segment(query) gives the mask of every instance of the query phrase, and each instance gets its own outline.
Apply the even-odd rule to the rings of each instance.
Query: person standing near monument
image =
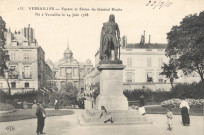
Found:
[[[140,98],[140,105],[143,106],[145,105],[144,101],[145,103],[144,98],[144,94],[141,94],[139,100]]]
[[[119,47],[120,37],[120,32],[118,24],[115,21],[115,17],[112,13],[109,17],[109,21],[105,23],[103,23],[102,31],[101,31],[100,48],[100,59],[103,60],[111,60],[111,50],[114,50],[114,60],[118,60],[118,49],[120,46]]]
[[[46,116],[46,114],[44,108],[43,109],[42,104],[39,104],[38,102],[36,111],[37,121],[37,132],[36,130],[37,134],[37,135],[42,134],[46,134],[44,133],[43,132],[44,124]]]
[[[189,126],[190,125],[190,121],[189,112],[190,107],[187,101],[185,99],[184,101],[184,97],[181,101],[180,107],[178,108],[181,108],[182,121],[184,126]]]
[[[59,109],[58,105],[58,101],[59,100],[55,99],[54,106],[55,106],[55,110],[58,110]]]

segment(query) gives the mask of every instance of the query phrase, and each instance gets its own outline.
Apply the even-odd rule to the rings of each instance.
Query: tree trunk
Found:
[[[204,82],[203,72],[202,68],[201,70],[197,64],[197,69],[200,76],[202,82]]]
[[[170,81],[172,89],[172,91],[174,87],[173,84],[173,79],[171,78],[170,77]]]
[[[200,74],[201,79],[202,83],[204,83],[204,79],[203,74]]]
[[[11,96],[11,91],[9,81],[7,78],[6,80],[8,87],[9,96]]]

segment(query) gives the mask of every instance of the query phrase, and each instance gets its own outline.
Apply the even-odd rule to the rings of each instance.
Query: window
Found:
[[[29,66],[24,66],[24,78],[30,78],[31,77],[30,68]]]
[[[10,61],[15,61],[16,53],[14,52],[10,52]]]
[[[16,66],[10,66],[10,70],[11,69],[14,71],[16,71]]]
[[[147,82],[153,82],[153,73],[152,72],[148,72],[147,75]]]
[[[63,77],[65,76],[65,68],[60,68],[60,76]]]
[[[9,73],[9,77],[12,79],[18,79],[18,74],[17,67],[15,66],[10,66],[11,72]]]
[[[66,71],[67,69],[66,73],[66,77],[67,79],[71,79],[72,77],[72,68],[67,68]]]
[[[128,67],[132,67],[132,58],[127,58],[127,65]]]
[[[132,82],[132,72],[127,72],[127,82]]]
[[[16,88],[16,82],[11,82],[11,88]]]
[[[158,82],[163,83],[163,76],[161,75],[159,75],[160,73],[158,75]]]
[[[28,61],[29,59],[29,51],[25,51],[24,53],[23,51],[23,56],[25,61]]]
[[[159,58],[159,62],[157,63],[159,63],[159,67],[162,67],[163,61],[163,59],[161,58]]]
[[[147,67],[152,67],[152,59],[151,58],[147,58]]]
[[[74,76],[78,76],[78,68],[74,68]]]
[[[25,88],[29,88],[29,83],[26,82],[25,84]]]

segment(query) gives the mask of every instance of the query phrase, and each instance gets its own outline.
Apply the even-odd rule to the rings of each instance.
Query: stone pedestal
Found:
[[[126,97],[124,96],[123,91],[123,71],[122,71],[125,67],[126,66],[122,65],[122,61],[102,61],[101,60],[100,65],[98,68],[100,72],[100,93],[96,100],[96,109],[100,110],[101,108],[101,106],[106,106],[104,107],[108,110],[128,110],[128,102]]]
[[[90,109],[87,107],[82,114],[82,118],[79,119],[79,123],[82,125],[87,125],[85,124],[91,125],[104,124],[104,120],[103,119],[99,119],[99,117],[101,113],[101,106],[105,106],[107,110],[108,116],[109,114],[112,118],[114,122],[114,124],[152,124],[152,122],[148,121],[145,116],[138,114],[140,113],[136,110],[128,110],[128,102],[126,97],[124,96],[123,91],[123,74],[122,70],[126,67],[122,65],[122,61],[102,61],[101,60],[100,65],[98,68],[100,71],[100,93],[98,97],[96,99],[96,105],[94,109]]]

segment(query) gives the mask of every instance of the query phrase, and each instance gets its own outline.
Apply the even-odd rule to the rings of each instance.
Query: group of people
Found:
[[[188,126],[190,125],[190,121],[189,112],[190,107],[187,101],[183,99],[182,98],[179,108],[181,108],[181,110],[182,122],[184,126]],[[169,109],[168,107],[167,112],[166,117],[167,115],[168,130],[170,130],[171,132],[172,128],[172,124],[173,114],[170,107]]]
[[[46,134],[43,131],[46,115],[45,111],[42,104],[38,103],[37,106],[36,110],[37,122],[37,135],[42,134]],[[189,111],[190,107],[187,101],[183,99],[181,102],[180,106],[181,110],[182,120],[184,126],[189,126],[190,124]],[[109,122],[114,123],[112,116],[109,114],[108,113],[105,107],[106,106],[101,106],[101,113],[99,117],[99,119],[103,119],[104,123],[105,123]],[[172,131],[172,124],[173,114],[170,107],[169,109],[168,107],[167,111],[167,115],[166,113],[167,118],[168,130]],[[142,96],[140,102],[140,107],[138,109],[140,115],[145,115],[146,113],[144,106],[144,96]],[[55,101],[55,109],[58,109],[57,105],[58,101],[56,99]]]

